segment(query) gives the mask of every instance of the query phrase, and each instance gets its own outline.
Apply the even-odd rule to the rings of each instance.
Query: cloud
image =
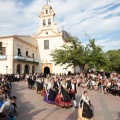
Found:
[[[104,51],[118,49],[120,49],[119,44],[120,46],[120,40],[116,40],[116,42],[114,41],[109,40],[111,39],[101,39],[103,40],[99,40],[95,43],[98,45],[101,45]]]
[[[114,36],[115,31],[119,34],[120,28],[120,12],[120,5],[119,7],[120,1],[116,0],[94,0],[96,1],[90,0],[81,0],[83,1],[77,0],[53,0],[53,2],[49,3],[53,8],[56,14],[55,19],[55,21],[61,30],[64,25],[64,29],[71,33],[73,35],[77,36],[83,43],[84,44],[86,43],[85,39],[85,35],[84,32],[86,31],[87,34],[96,39],[97,43],[100,43],[100,45],[104,45],[105,41],[103,41],[107,39],[109,44],[106,45],[105,50],[116,48],[117,44],[120,40],[119,35],[116,36],[119,36],[115,38],[116,42],[115,44],[113,40],[113,38],[107,36]],[[35,34],[40,25],[40,19],[38,16],[39,12],[42,10],[42,6],[46,5],[44,0],[30,0],[28,5],[28,1],[26,2],[23,0],[0,0],[0,29],[2,29],[1,33],[0,31],[0,36],[15,34],[30,35],[31,35]]]

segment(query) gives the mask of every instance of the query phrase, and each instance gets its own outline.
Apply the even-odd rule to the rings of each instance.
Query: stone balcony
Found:
[[[15,55],[14,58],[14,60],[18,60],[21,61],[26,62],[39,63],[39,60],[37,59],[32,58],[28,57],[20,56]]]
[[[26,57],[25,61],[34,62],[34,59],[32,58]]]
[[[20,56],[16,56],[18,55],[14,56],[14,60],[23,60],[24,62],[25,58],[26,57]]]
[[[7,60],[7,55],[0,55],[0,60]]]
[[[38,59],[34,59],[34,61],[35,63],[39,63],[39,60]]]

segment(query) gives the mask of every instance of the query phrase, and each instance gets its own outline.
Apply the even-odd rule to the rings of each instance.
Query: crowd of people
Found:
[[[16,103],[17,97],[15,96],[11,96],[12,92],[11,94],[12,85],[11,82],[14,81],[13,76],[14,75],[0,75],[0,120],[16,120],[17,111],[16,108],[17,107]],[[20,81],[16,79],[18,82]]]
[[[77,88],[80,87],[85,88],[89,90],[93,90],[98,91],[105,94],[109,94],[120,97],[120,74],[115,73],[111,73],[99,72],[91,71],[91,72],[76,74],[67,75],[65,74],[48,75],[45,77],[44,75],[40,74],[36,74],[32,75],[32,74],[21,75],[17,74],[9,75],[0,75],[0,120],[15,120],[15,115],[17,115],[17,113],[16,106],[17,108],[16,101],[17,97],[15,96],[11,96],[11,92],[12,86],[11,82],[17,81],[18,82],[21,80],[25,80],[25,81],[28,85],[28,89],[35,89],[37,94],[41,94],[42,97],[43,95],[43,101],[53,105],[56,105],[62,108],[70,109],[70,108],[74,106],[76,108],[82,108],[78,110],[78,119],[81,117],[90,118],[88,119],[93,119],[93,115],[90,100],[88,96],[88,92],[84,91],[83,95],[80,98],[80,99],[79,103],[76,102],[76,98]],[[82,112],[81,111],[83,108]]]
[[[93,114],[91,108],[91,104],[86,100],[90,100],[86,97],[84,96],[88,93],[87,92],[86,90],[85,92],[80,99],[80,102],[78,103],[76,102],[76,98],[77,88],[80,87],[90,90],[100,91],[100,92],[105,94],[109,94],[120,97],[120,74],[114,73],[107,73],[91,71],[92,72],[85,73],[75,74],[70,75],[62,74],[49,76],[49,74],[46,78],[41,75],[37,74],[32,76],[31,75],[27,75],[26,78],[27,83],[28,81],[28,87],[29,89],[33,89],[34,85],[36,88],[36,92],[41,94],[43,96],[43,100],[48,103],[50,104],[54,104],[60,107],[65,108],[67,109],[72,107],[72,102],[75,108],[82,108],[86,109],[85,112],[87,113],[82,112],[81,116],[86,117],[90,119],[91,117],[91,119],[93,118]],[[83,105],[82,105],[83,103],[87,103]],[[87,110],[90,112],[86,112]]]
[[[78,86],[80,86],[84,88],[86,87],[86,88],[91,90],[100,91],[100,92],[108,95],[109,94],[120,97],[120,74],[115,73],[107,74],[103,74],[102,72],[102,74],[94,72],[93,73],[89,74],[91,73],[87,74],[87,79],[85,76],[81,76],[81,77],[78,81]]]
[[[64,79],[60,79],[59,77],[51,76],[53,77],[47,76],[45,79],[43,76],[39,76],[38,74],[36,75],[32,75],[34,76],[28,75],[26,76],[26,80],[28,83],[28,87],[29,89],[33,89],[34,85],[36,86],[36,91],[37,93],[41,93],[42,96],[44,96],[44,101],[49,103],[50,104],[55,104],[61,107],[69,108],[72,107],[72,101],[71,101],[72,99],[74,103],[74,107],[77,108],[75,93],[77,92],[76,85],[74,78],[70,79],[72,80],[66,81],[65,77]]]

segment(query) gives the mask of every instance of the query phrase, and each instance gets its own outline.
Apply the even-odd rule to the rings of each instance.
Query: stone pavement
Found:
[[[17,105],[19,105],[18,112],[17,120],[77,120],[77,109],[74,108],[74,107],[70,109],[60,108],[54,105],[51,105],[43,101],[43,97],[38,94],[36,94],[35,90],[29,90],[27,87],[27,83],[26,83],[23,81],[19,82],[12,83],[12,95],[18,96],[17,97]],[[95,118],[95,120],[120,120],[120,98],[116,96],[109,95],[103,94],[99,92],[91,90],[88,90],[88,94],[89,94],[94,112]],[[78,88],[77,99],[78,102],[80,97],[80,96],[86,88]]]

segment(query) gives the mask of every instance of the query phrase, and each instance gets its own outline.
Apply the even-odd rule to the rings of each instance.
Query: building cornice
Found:
[[[42,31],[46,31],[47,32],[48,30],[52,30],[50,31],[56,34],[57,35],[47,35],[48,37],[51,36],[62,36],[62,34],[61,34],[58,32],[57,32],[50,28],[46,29],[42,29],[39,33],[34,36],[35,39],[38,35],[39,37],[40,35],[42,32]],[[46,37],[45,35],[44,37]],[[43,36],[41,36],[41,37],[42,37]]]
[[[10,36],[1,36],[0,39],[9,38],[11,38],[15,36],[16,35],[12,35]]]
[[[28,44],[33,47],[36,48],[38,47],[25,41],[21,39],[16,36],[15,36],[12,38],[18,41],[22,42],[26,44]],[[36,39],[35,38],[35,40],[36,40]]]
[[[50,36],[37,36],[39,37],[35,36],[36,40],[38,38],[45,38],[58,37],[62,37],[62,35],[50,35],[52,36],[48,35]]]

